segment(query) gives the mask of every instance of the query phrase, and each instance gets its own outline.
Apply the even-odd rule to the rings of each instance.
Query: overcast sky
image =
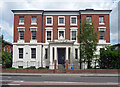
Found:
[[[47,9],[52,9],[52,10],[56,9],[60,9],[65,10],[63,9],[70,10],[74,10],[79,9],[77,10],[84,9],[89,9],[87,8],[95,9],[104,10],[102,9],[112,10],[110,18],[110,31],[111,44],[115,44],[118,43],[118,9],[117,2],[120,0],[0,0],[0,25],[2,29],[2,32],[4,36],[4,38],[6,41],[13,42],[13,24],[14,20],[13,18],[14,16],[12,12],[10,11],[13,9],[38,9],[42,10]]]

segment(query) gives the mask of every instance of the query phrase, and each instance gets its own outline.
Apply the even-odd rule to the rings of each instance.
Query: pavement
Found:
[[[100,74],[96,73],[98,74],[94,73],[90,74],[91,73],[77,74],[74,73],[74,74],[69,73],[71,74],[67,73],[0,73],[0,75],[5,76],[41,76],[42,74],[42,76],[46,75],[49,76],[47,75],[54,76],[85,76],[89,77],[87,76],[92,77],[96,76],[95,77],[97,76],[98,78],[98,76],[101,77],[113,77],[111,76],[115,77],[118,77],[120,75],[118,74],[113,74],[115,73],[111,74],[105,74],[101,73],[103,74],[98,73]]]
[[[0,85],[4,85],[1,87],[11,87],[15,86],[16,87],[20,86],[24,87],[24,85],[26,85],[32,87],[37,87],[35,86],[42,87],[50,87],[51,84],[51,87],[57,86],[60,87],[77,87],[75,86],[82,87],[118,87],[119,83],[119,81],[118,74],[95,74],[97,73],[91,74],[86,74],[88,73],[80,74],[71,74],[61,73],[63,74],[57,73],[0,73],[1,74],[0,78],[3,78],[0,81]]]

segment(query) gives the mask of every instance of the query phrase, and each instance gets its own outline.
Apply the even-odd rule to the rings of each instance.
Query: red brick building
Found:
[[[96,31],[99,31],[98,40],[99,38],[96,55],[97,54],[99,54],[99,49],[105,46],[106,45],[110,45],[110,14],[111,10],[99,10],[88,9],[84,10],[36,10],[11,10],[14,14],[14,32],[13,51],[13,67],[20,68],[24,68],[32,66],[35,66],[36,68],[41,67],[49,67],[49,69],[70,69],[72,65],[78,66],[75,68],[79,67],[79,43],[77,38],[78,32],[79,34],[80,20],[85,19],[83,18],[89,19],[90,24],[94,25]],[[81,68],[87,68],[87,63],[82,63],[83,67]],[[94,22],[94,24],[91,23]]]

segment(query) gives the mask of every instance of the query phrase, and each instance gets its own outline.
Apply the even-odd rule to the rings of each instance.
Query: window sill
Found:
[[[36,41],[38,40],[30,40],[30,43],[34,43],[33,44],[38,42]]]
[[[105,23],[99,23],[99,25],[105,25]]]
[[[91,23],[85,23],[91,25],[93,24]]]
[[[53,24],[46,24],[46,26],[53,26]]]
[[[106,42],[107,41],[103,39],[99,39],[99,44],[105,44]]]
[[[19,25],[24,25],[24,23],[19,23]]]
[[[70,24],[70,26],[77,26],[77,24]]]
[[[65,24],[58,24],[58,26],[65,26]]]
[[[24,43],[24,40],[18,40],[17,43]]]
[[[37,23],[31,23],[31,25],[37,25]]]

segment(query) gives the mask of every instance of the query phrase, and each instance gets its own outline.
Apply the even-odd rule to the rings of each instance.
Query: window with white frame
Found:
[[[24,31],[19,31],[19,40],[24,40]]]
[[[47,31],[47,40],[52,40],[51,35],[52,37],[51,33],[52,35],[51,31]]]
[[[38,17],[34,16],[32,18],[32,23],[37,23],[37,18]]]
[[[19,22],[20,24],[24,24],[24,17],[19,17]]]
[[[72,39],[71,37],[72,40],[76,40],[76,31],[71,31],[72,35]]]
[[[36,31],[31,31],[31,36],[32,40],[36,40]]]
[[[104,40],[104,31],[99,31],[99,38],[100,40]]]
[[[31,48],[31,58],[36,58],[36,48]]]
[[[23,48],[19,48],[19,59],[23,59]]]
[[[91,16],[87,16],[86,19],[86,23],[92,23],[92,17]]]
[[[53,17],[51,16],[47,16],[46,19],[46,25],[52,25],[53,23]]]
[[[104,23],[104,16],[99,16],[99,23]]]
[[[65,25],[65,17],[63,16],[59,16],[58,19],[58,25]]]
[[[65,32],[63,31],[59,31],[59,39],[64,39],[65,38],[64,34],[65,36]]]
[[[77,16],[71,16],[71,23],[69,24],[73,25],[77,25]]]

